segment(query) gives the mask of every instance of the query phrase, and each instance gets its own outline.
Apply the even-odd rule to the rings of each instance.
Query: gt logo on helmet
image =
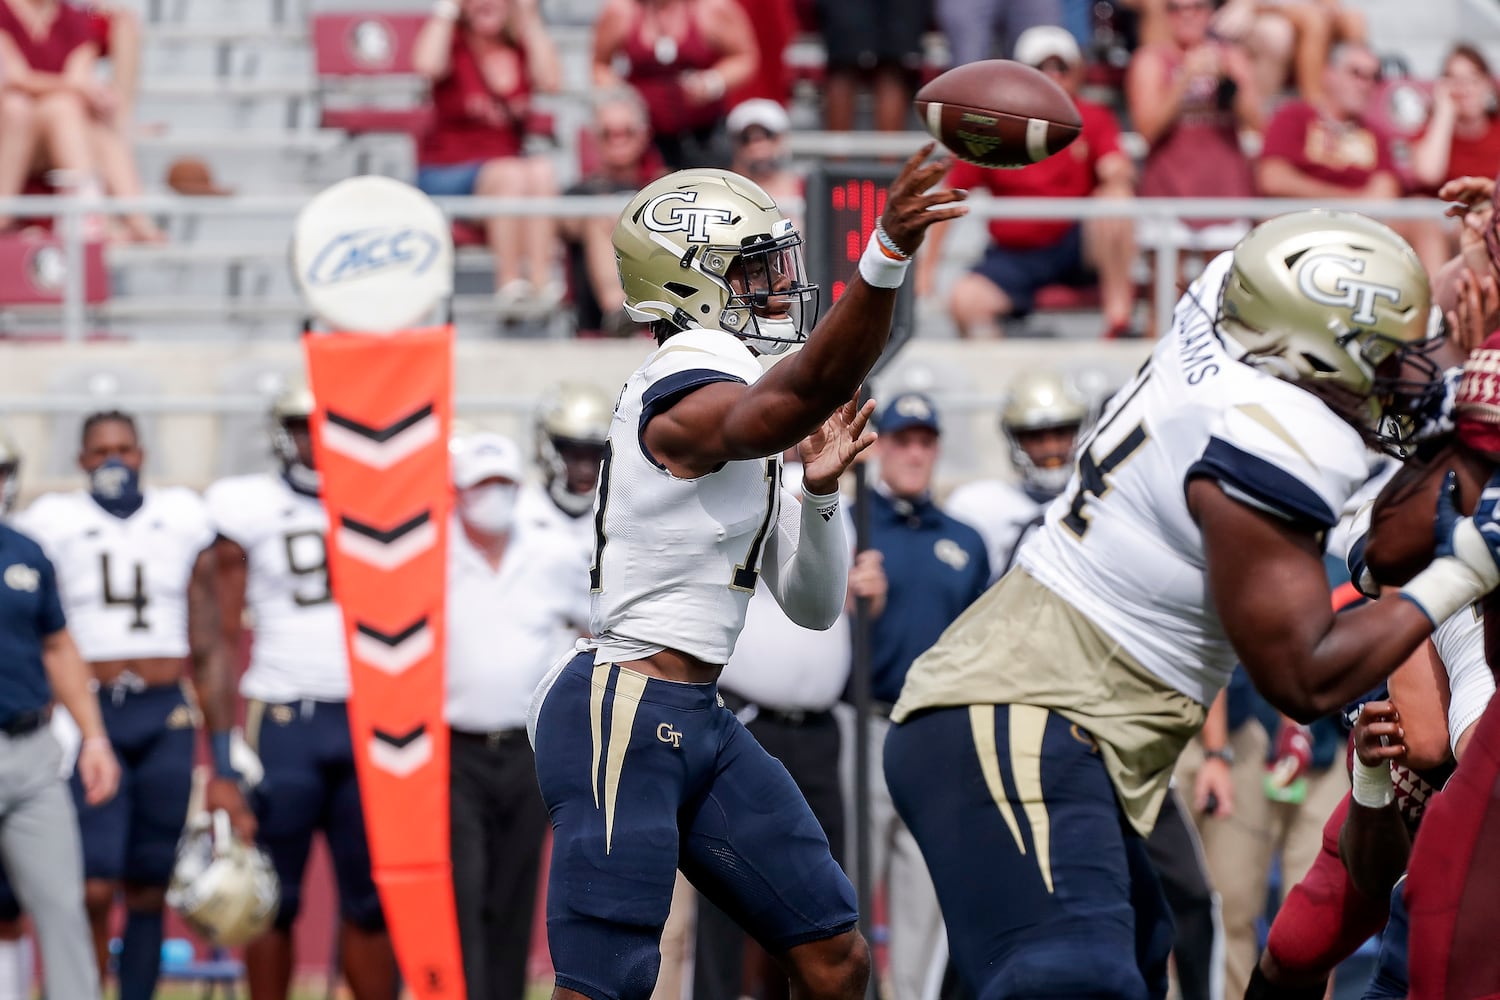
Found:
[[[1341,306],[1351,309],[1351,319],[1358,324],[1372,324],[1377,320],[1375,308],[1378,301],[1384,299],[1398,306],[1403,295],[1399,288],[1377,283],[1350,278],[1349,273],[1357,275],[1365,271],[1365,260],[1334,253],[1321,253],[1306,257],[1298,273],[1298,286],[1301,292],[1314,302],[1331,306]],[[1332,291],[1320,284],[1320,277],[1330,268],[1336,273],[1331,283]],[[1348,273],[1336,274],[1340,267]]]
[[[685,207],[696,200],[698,192],[691,190],[668,192],[654,197],[645,204],[642,213],[643,222],[647,229],[659,233],[686,232],[688,243],[707,243],[709,239],[708,224],[729,224],[734,216],[729,210],[699,207]],[[670,206],[663,213],[662,206]]]

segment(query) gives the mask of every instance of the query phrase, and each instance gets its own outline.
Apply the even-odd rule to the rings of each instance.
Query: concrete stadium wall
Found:
[[[0,372],[0,421],[24,452],[23,499],[47,490],[75,488],[80,482],[74,463],[79,425],[85,411],[117,407],[141,413],[148,454],[147,481],[203,487],[220,475],[269,467],[266,410],[277,381],[301,368],[300,346],[292,342],[242,345],[117,343],[6,345]],[[911,387],[932,392],[945,419],[945,455],[939,478],[945,485],[982,475],[1009,475],[1009,462],[994,420],[1008,380],[1026,368],[1054,365],[1069,371],[1091,385],[1124,382],[1150,348],[1142,343],[1015,341],[980,343],[917,340],[909,345],[877,383],[877,397]],[[594,383],[612,395],[651,348],[649,341],[491,342],[459,341],[456,351],[456,392],[461,420],[514,435],[529,449],[532,410],[539,394],[556,381],[570,379]]]

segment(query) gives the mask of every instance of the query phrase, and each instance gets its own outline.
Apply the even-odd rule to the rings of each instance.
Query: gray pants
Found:
[[[959,65],[989,58],[996,35],[1000,35],[1006,40],[1001,55],[1009,57],[1017,37],[1027,28],[1037,25],[1057,25],[1062,23],[1061,0],[936,0],[935,8],[936,18],[948,41],[952,54],[952,64]]]
[[[48,727],[14,739],[0,734],[0,858],[22,909],[31,915],[45,968],[47,996],[53,1000],[98,1000],[101,994],[91,934],[84,908],[82,854],[77,819],[71,795],[60,774],[61,752]]]

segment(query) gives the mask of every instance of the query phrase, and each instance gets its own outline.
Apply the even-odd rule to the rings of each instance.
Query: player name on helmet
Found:
[[[1375,306],[1380,299],[1385,299],[1394,306],[1400,303],[1403,294],[1398,287],[1353,278],[1346,274],[1340,274],[1333,278],[1331,291],[1319,283],[1325,271],[1341,267],[1355,275],[1364,273],[1366,262],[1358,258],[1334,253],[1320,253],[1306,257],[1298,271],[1298,286],[1301,292],[1314,302],[1331,306],[1343,306],[1351,309],[1351,318],[1355,323],[1370,324],[1376,321]]]

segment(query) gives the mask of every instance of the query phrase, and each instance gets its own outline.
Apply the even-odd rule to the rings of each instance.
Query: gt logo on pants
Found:
[[[657,737],[659,741],[670,744],[674,748],[680,748],[682,733],[673,729],[670,724],[663,722],[657,728]]]

